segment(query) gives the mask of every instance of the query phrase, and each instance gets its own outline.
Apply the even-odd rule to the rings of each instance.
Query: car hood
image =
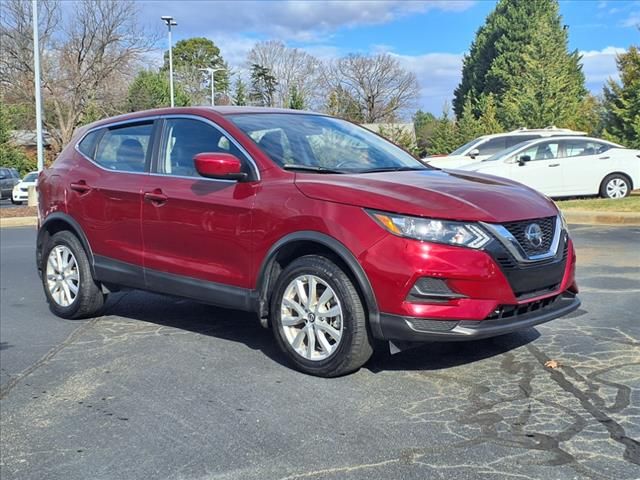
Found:
[[[525,186],[499,177],[453,170],[426,170],[420,171],[361,174],[318,174],[296,173],[295,184],[304,195],[315,199],[416,216],[469,221],[481,221],[499,223],[557,215],[557,210],[552,200]]]
[[[431,166],[439,168],[445,168],[449,169],[456,168],[477,162],[478,160],[465,155],[454,155],[456,156],[448,155],[450,156],[434,157],[428,157],[423,160]]]

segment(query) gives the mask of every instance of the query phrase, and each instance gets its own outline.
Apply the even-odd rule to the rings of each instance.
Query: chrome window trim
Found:
[[[480,222],[509,252],[519,263],[530,264],[557,256],[561,236],[563,229],[561,217],[557,214],[555,224],[554,235],[549,249],[546,253],[530,256],[528,256],[516,238],[502,225],[483,222]],[[530,221],[535,223],[535,218]]]
[[[203,181],[210,181],[230,183],[237,183],[237,180],[208,178],[200,176],[196,177],[192,176],[183,176],[153,172],[149,171],[143,172],[138,172],[122,170],[111,170],[104,167],[91,158],[86,155],[79,149],[79,145],[87,135],[101,129],[132,124],[148,122],[153,122],[160,119],[183,118],[196,120],[208,124],[222,133],[245,155],[256,176],[255,181],[260,181],[261,177],[259,169],[254,159],[240,143],[230,134],[223,128],[219,126],[207,118],[191,114],[168,114],[166,115],[160,115],[148,116],[108,123],[94,127],[86,131],[78,140],[74,146],[75,151],[88,161],[103,171],[114,173],[122,173],[151,176],[156,176],[166,178],[177,178]]]

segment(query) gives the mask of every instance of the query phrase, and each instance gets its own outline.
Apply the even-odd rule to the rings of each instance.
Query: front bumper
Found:
[[[506,315],[502,312],[494,317],[480,321],[458,320],[447,320],[410,317],[387,314],[380,314],[380,325],[384,339],[394,341],[418,342],[435,341],[466,341],[493,337],[532,327],[566,315],[574,311],[579,307],[581,302],[575,294],[568,290],[557,296],[517,306]]]

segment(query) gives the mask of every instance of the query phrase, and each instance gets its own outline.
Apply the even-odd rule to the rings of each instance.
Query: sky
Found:
[[[394,0],[352,1],[209,1],[165,0],[137,2],[141,17],[149,28],[162,30],[161,15],[172,15],[178,23],[173,32],[174,41],[195,36],[203,36],[212,40],[221,50],[221,54],[234,70],[241,71],[246,67],[246,54],[257,41],[273,39],[281,40],[291,47],[298,47],[322,59],[329,59],[352,53],[368,53],[386,52],[396,57],[403,66],[416,74],[421,88],[417,107],[435,114],[441,114],[445,102],[450,102],[461,75],[462,58],[468,50],[476,32],[497,2],[489,0],[398,1]],[[564,23],[569,28],[569,48],[580,50],[588,88],[595,94],[601,93],[604,82],[611,77],[617,79],[615,56],[633,44],[640,45],[640,0],[560,0],[560,9]]]

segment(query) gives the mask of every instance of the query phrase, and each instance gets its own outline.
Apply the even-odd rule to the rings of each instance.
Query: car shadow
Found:
[[[243,344],[252,349],[260,351],[274,362],[287,367],[291,366],[282,352],[278,348],[270,330],[262,328],[253,313],[225,309],[188,300],[182,298],[133,290],[112,294],[105,305],[103,315],[143,321],[166,327],[175,328]],[[392,370],[414,370],[433,371],[472,363],[503,354],[532,342],[540,336],[537,330],[532,328],[518,332],[489,339],[464,342],[439,342],[420,344],[396,354],[390,355],[387,342],[379,342],[376,352],[363,368],[375,373]]]

